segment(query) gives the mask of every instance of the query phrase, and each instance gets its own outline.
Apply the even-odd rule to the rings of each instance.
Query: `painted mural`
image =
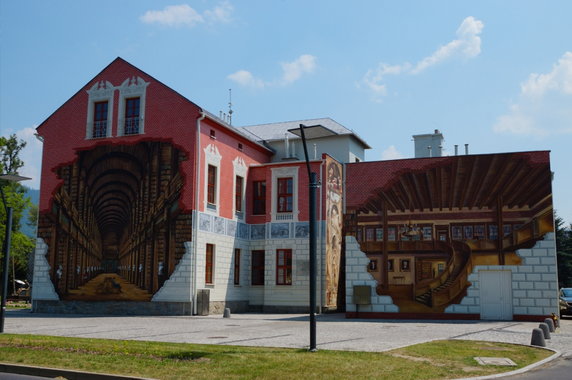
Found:
[[[326,164],[326,231],[326,306],[333,308],[337,307],[338,289],[340,274],[341,247],[342,235],[342,168],[341,164],[327,156]]]
[[[102,145],[92,149],[78,152],[75,162],[57,167],[55,171],[62,182],[53,195],[50,210],[40,214],[38,234],[49,246],[47,259],[52,269],[50,276],[55,289],[62,300],[126,300],[149,301],[173,271],[177,262],[184,253],[184,242],[191,239],[190,214],[179,212],[180,191],[183,183],[179,170],[179,162],[185,158],[184,154],[169,143],[155,142],[144,142],[133,145]]]
[[[354,236],[369,260],[366,270],[377,280],[377,295],[390,295],[401,313],[442,313],[445,308],[462,300],[470,284],[468,277],[475,265],[520,265],[522,261],[517,250],[533,247],[547,233],[553,231],[553,214],[549,152],[512,153],[371,162],[347,165],[345,233]]]

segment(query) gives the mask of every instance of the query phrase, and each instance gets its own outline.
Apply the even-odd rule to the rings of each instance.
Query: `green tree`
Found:
[[[4,248],[7,217],[5,205],[12,208],[13,212],[12,221],[10,255],[11,253],[10,277],[22,278],[26,278],[27,265],[29,253],[34,249],[34,240],[24,235],[20,230],[22,221],[25,214],[25,210],[30,206],[30,200],[25,195],[25,189],[18,183],[5,180],[0,180],[0,184],[2,195],[2,205],[0,205],[0,239]],[[16,174],[24,163],[19,157],[20,152],[26,145],[25,141],[17,139],[16,135],[12,135],[8,137],[0,136],[0,173],[5,174]],[[0,259],[3,255],[4,249],[0,253]]]
[[[572,224],[566,228],[563,219],[557,216],[555,217],[556,232],[557,259],[558,265],[558,278],[561,287],[572,287]]]

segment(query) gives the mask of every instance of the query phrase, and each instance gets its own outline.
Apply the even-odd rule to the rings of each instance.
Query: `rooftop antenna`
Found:
[[[232,107],[232,91],[233,90],[229,89],[229,100],[228,104],[229,108],[228,115],[228,124],[231,125],[232,125],[232,116],[233,112]]]

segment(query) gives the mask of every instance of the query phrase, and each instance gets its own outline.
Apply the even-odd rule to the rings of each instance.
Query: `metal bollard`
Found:
[[[231,313],[230,308],[226,308],[224,309],[223,318],[229,318],[231,317]]]
[[[547,318],[544,320],[544,324],[545,323],[548,325],[549,329],[550,332],[553,333],[555,332],[555,327],[554,322],[551,318]]]
[[[543,330],[539,328],[534,328],[532,331],[531,345],[536,346],[544,347],[546,346],[546,342],[545,342]]]
[[[547,324],[545,323],[540,323],[539,326],[539,328],[543,331],[545,340],[546,339],[551,339],[549,328]]]

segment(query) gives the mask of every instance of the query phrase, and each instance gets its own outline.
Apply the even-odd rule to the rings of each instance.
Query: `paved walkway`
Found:
[[[6,312],[5,333],[53,335],[58,336],[138,340],[233,345],[304,348],[309,346],[309,324],[307,315],[279,314],[234,314],[229,318],[224,318],[220,315],[206,316],[177,316],[165,317],[56,315],[40,314],[20,310]],[[317,349],[368,351],[384,351],[413,344],[442,339],[459,339],[493,341],[522,344],[530,344],[532,329],[538,327],[538,322],[490,321],[426,321],[346,319],[343,314],[326,314],[317,316]],[[560,331],[552,334],[552,339],[547,340],[547,347],[560,351],[566,357],[572,357],[572,319],[561,320]]]

